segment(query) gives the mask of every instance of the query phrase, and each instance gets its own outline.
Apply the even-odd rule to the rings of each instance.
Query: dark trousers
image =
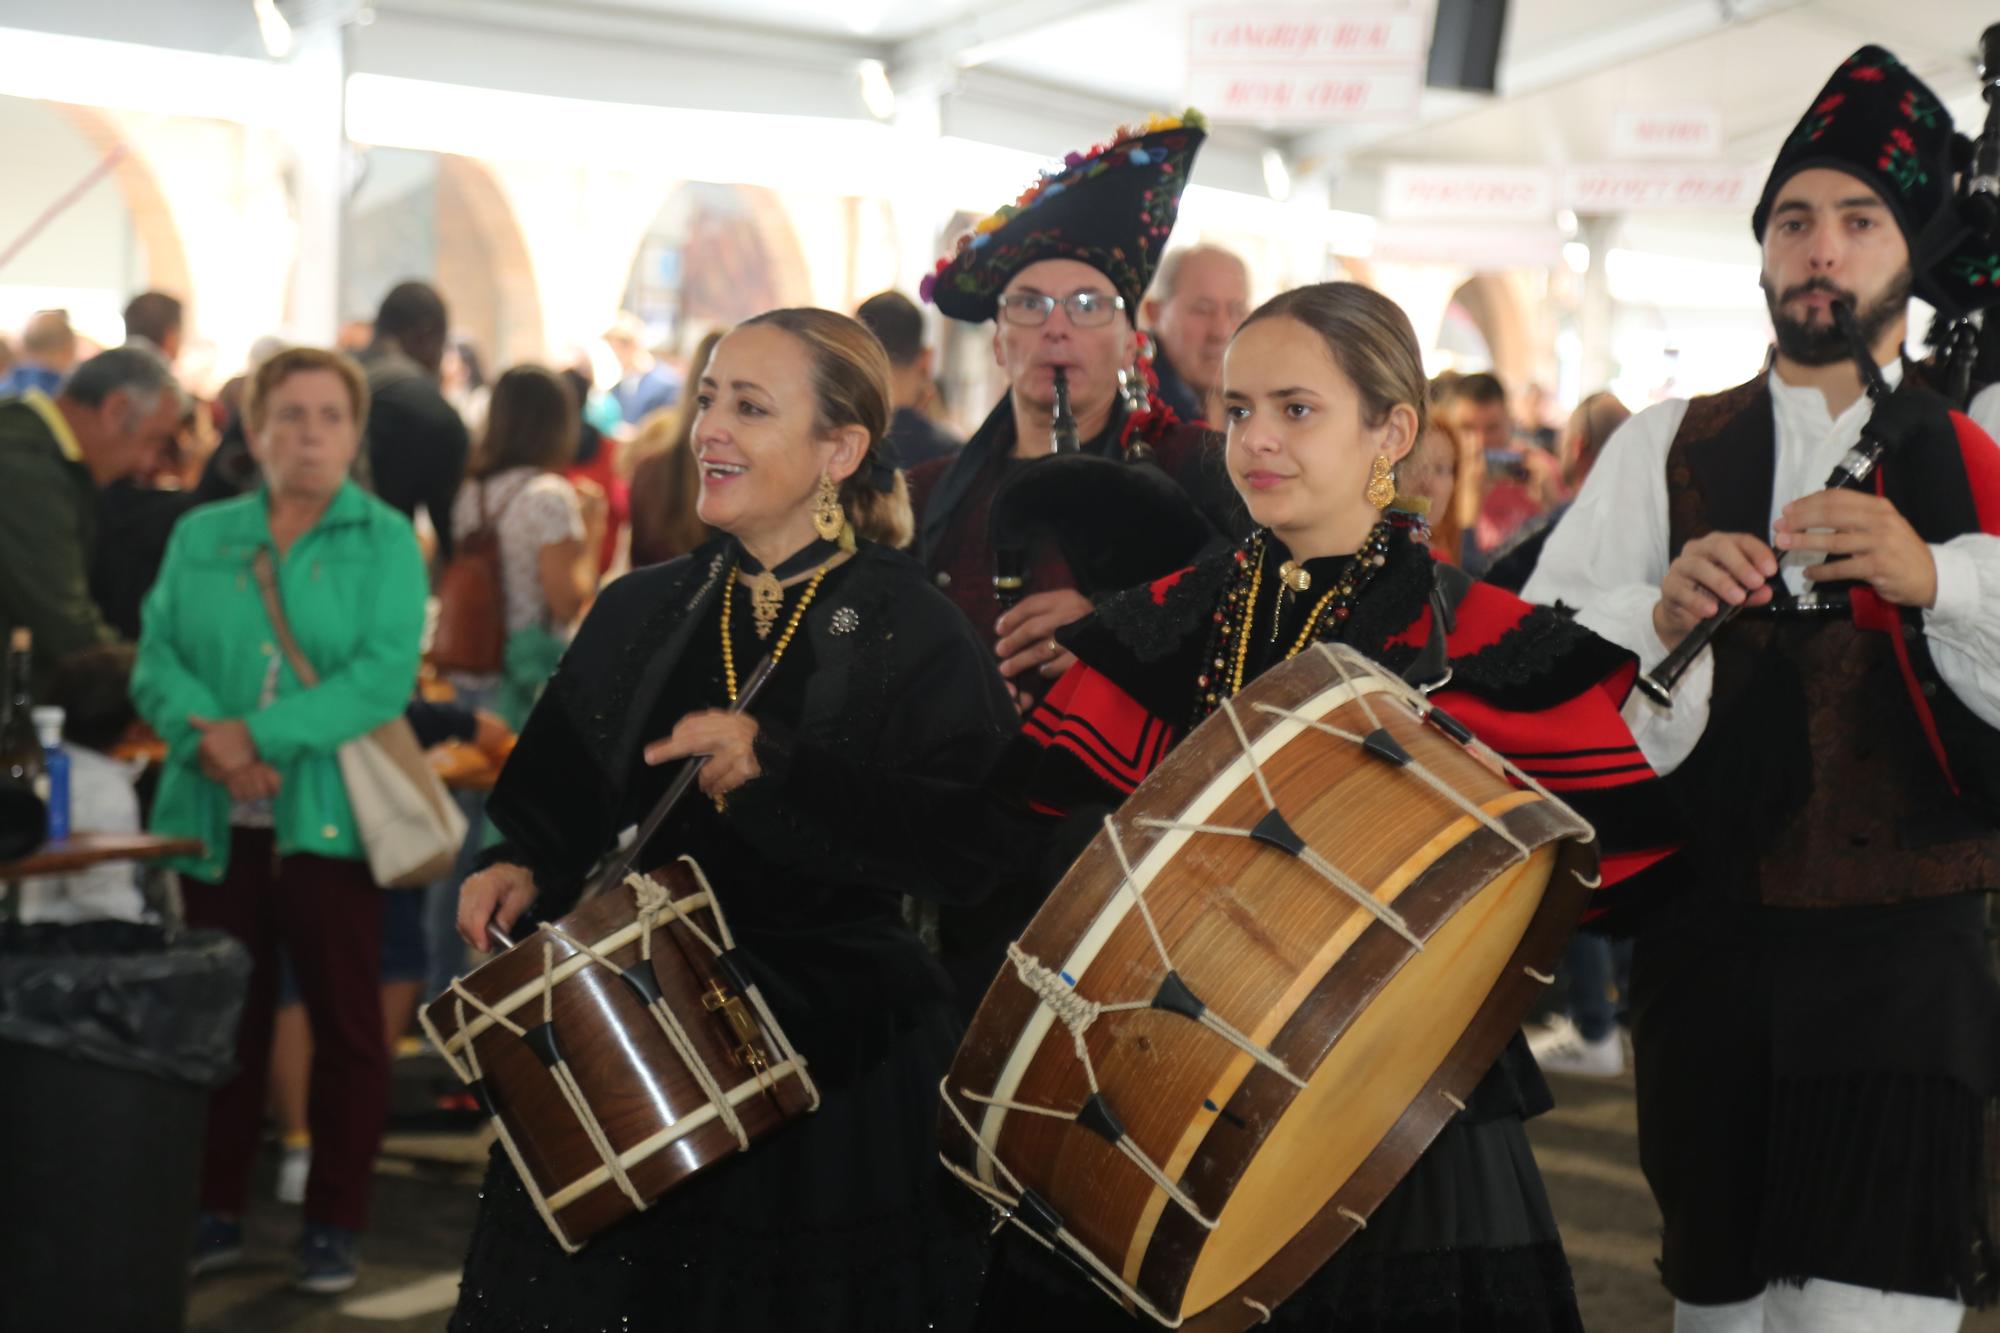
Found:
[[[1616,1029],[1619,1010],[1629,1001],[1631,946],[1629,941],[1614,941],[1581,931],[1569,943],[1562,964],[1568,983],[1569,1014],[1580,1035],[1589,1042],[1599,1042]]]
[[[278,858],[271,830],[234,829],[227,872],[221,882],[183,881],[187,924],[224,930],[244,942],[253,959],[250,988],[238,1035],[236,1077],[213,1095],[209,1109],[201,1202],[205,1211],[234,1216],[244,1213],[264,1113],[280,948],[289,956],[314,1038],[307,1111],[314,1152],[303,1211],[308,1222],[359,1230],[365,1224],[374,1163],[389,1110],[390,1068],[379,998],[383,896],[363,862],[300,854]]]

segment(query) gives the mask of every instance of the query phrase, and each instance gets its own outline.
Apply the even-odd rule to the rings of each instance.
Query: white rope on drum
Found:
[[[1589,836],[1580,838],[1580,842],[1587,843],[1595,838],[1595,831],[1571,806],[1505,756],[1475,737],[1472,744],[1477,747],[1474,753],[1488,756],[1508,776],[1571,816],[1587,830]],[[1392,674],[1380,675],[1390,690],[1419,721],[1428,722],[1430,713],[1437,710],[1425,695]],[[1316,646],[1345,680],[1345,666],[1332,646],[1321,640]]]
[[[1204,1003],[1202,1015],[1197,1021],[1267,1068],[1302,1090],[1307,1086],[1291,1069],[1288,1064],[1267,1048],[1253,1043],[1248,1036],[1222,1018]],[[1105,831],[1121,870],[1123,886],[1129,891],[1148,929],[1163,967],[1172,972],[1178,972],[1143,894],[1137,885],[1134,870],[1112,818],[1107,815],[1104,820]]]
[[[594,1114],[562,1060],[548,1066],[551,1078],[601,1162],[636,1208],[643,1211],[647,1205],[631,1183]],[[485,1004],[462,986],[462,979],[454,978],[451,988],[460,1005],[461,1031],[463,1027],[463,1006],[469,1005],[517,1038],[525,1038],[528,1030]],[[552,1001],[548,979],[552,965],[549,959],[550,949],[544,948],[544,1023],[552,1023]],[[497,1114],[493,1118],[504,1132],[504,1126]],[[472,1053],[474,1044],[467,1042],[465,1050]],[[533,1188],[524,1171],[524,1182]],[[476,1059],[472,1069],[478,1074]]]
[[[1363,887],[1309,847],[1305,847],[1296,858],[1402,938],[1420,953],[1425,946],[1409,927],[1406,919],[1392,907],[1379,901]],[[1214,825],[1181,822],[1142,816],[1134,819],[1136,825],[1157,830],[1195,832],[1249,839],[1255,836],[1251,830]]]
[[[1529,849],[1517,839],[1503,823],[1447,783],[1427,766],[1411,756],[1409,763],[1403,767],[1435,791],[1513,847],[1518,861],[1529,856]],[[1363,747],[1367,738],[1301,714],[1262,703],[1253,705],[1257,710],[1333,736]]]
[[[554,1216],[545,1196],[528,1167],[504,1120],[494,1107],[489,1117],[524,1189],[544,1223],[566,1253],[574,1254],[580,1251],[582,1245],[572,1242]],[[459,985],[460,978],[454,978],[451,987],[455,997],[455,1010],[459,1031],[464,1032],[466,1025],[466,1003],[470,1000],[477,1009],[479,1002],[468,995]],[[484,1076],[477,1056],[475,1043],[469,1040],[463,1045],[473,1081],[483,1081]]]
[[[556,1062],[549,1067],[558,1087],[562,1089],[589,1141],[620,1190],[638,1211],[644,1211],[648,1205],[631,1180],[607,1132],[558,1049]],[[543,955],[544,1025],[548,1026],[553,1039],[554,944],[545,937]]]
[[[1374,895],[1312,848],[1306,845],[1297,855],[1300,861],[1401,937],[1420,953],[1424,943],[1409,927],[1406,919],[1392,907],[1377,900]],[[1234,731],[1269,811],[1279,814],[1275,798],[1251,743],[1229,700],[1224,699],[1220,710]],[[1133,821],[1142,827],[1248,838],[1255,836],[1252,830],[1139,817]]]
[[[1004,1221],[1011,1222],[1031,1238],[1053,1251],[1055,1243],[1021,1220],[1019,1213],[1028,1188],[997,1154],[991,1151],[982,1141],[950,1094],[948,1074],[939,1084],[940,1099],[977,1153],[992,1164],[1017,1192],[1011,1196],[981,1180],[941,1152],[940,1160],[950,1173],[1004,1213]],[[1100,1259],[1058,1220],[1055,1237],[1093,1272],[1092,1283],[1113,1300],[1127,1300],[1166,1328],[1180,1328],[1184,1320],[1179,1316],[1168,1316]],[[974,1100],[978,1098],[968,1092],[964,1093]]]
[[[715,1108],[718,1116],[736,1139],[740,1150],[749,1148],[749,1135],[722,1088],[679,1020],[663,998],[643,1005],[703,1093]],[[623,972],[608,958],[553,923],[544,923],[541,929],[549,935],[564,942],[616,976]],[[642,962],[650,965],[651,929],[646,929],[642,918]]]
[[[1071,1032],[1073,1046],[1093,1097],[1101,1096],[1101,1088],[1083,1035],[1100,1014],[1150,1008],[1150,1002],[1103,1004],[1087,999],[1063,982],[1059,975],[1020,948],[1018,942],[1009,942],[1008,957],[1021,981]],[[1136,1165],[1163,1192],[1206,1229],[1212,1230],[1218,1224],[1204,1215],[1194,1203],[1128,1135],[1121,1133],[1111,1145]],[[1079,1113],[976,1094],[962,1089],[962,1094],[981,1104],[1073,1122],[1077,1121]]]
[[[785,1031],[778,1023],[759,987],[752,983],[747,985],[747,997],[757,1014],[766,1034],[775,1042],[785,1061],[794,1065],[794,1074],[809,1099],[808,1111],[816,1111],[820,1104],[820,1094],[807,1069],[807,1062],[791,1044]],[[724,952],[736,948],[733,934],[712,887],[700,865],[691,856],[683,855],[678,859],[687,866],[708,900],[721,937],[720,948],[669,898],[666,904],[669,910],[719,958]],[[641,875],[632,877],[649,884],[653,883],[649,877]]]

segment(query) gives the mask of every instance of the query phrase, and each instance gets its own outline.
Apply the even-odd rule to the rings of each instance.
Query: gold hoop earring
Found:
[[[815,531],[822,540],[833,541],[841,536],[846,521],[839,499],[838,487],[828,474],[823,473],[818,484],[812,520]]]
[[[1365,492],[1366,499],[1377,510],[1386,509],[1394,500],[1396,492],[1391,463],[1386,455],[1378,454],[1373,460],[1370,479]]]

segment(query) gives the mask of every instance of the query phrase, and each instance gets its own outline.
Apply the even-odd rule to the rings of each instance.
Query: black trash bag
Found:
[[[236,938],[215,930],[188,930],[170,936],[162,927],[115,921],[16,927],[0,938],[0,1042],[15,1042],[114,1068],[212,1088],[222,1084],[233,1074],[237,1032],[251,968],[249,953]]]
[[[46,837],[47,808],[43,801],[30,790],[20,786],[0,785],[0,861],[13,860],[27,856],[41,846]]]

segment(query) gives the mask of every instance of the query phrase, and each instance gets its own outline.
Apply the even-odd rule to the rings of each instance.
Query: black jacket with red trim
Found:
[[[1618,884],[1665,860],[1678,840],[1655,799],[1658,781],[1619,714],[1638,671],[1634,657],[1549,609],[1531,606],[1503,590],[1474,581],[1458,601],[1448,624],[1445,647],[1452,677],[1431,699],[1593,822],[1603,840],[1605,884]],[[1101,601],[1096,615],[1058,636],[1079,659],[1027,719],[1001,779],[1037,809],[1052,815],[1084,814],[1120,804],[1191,726],[1199,693],[1196,681],[1220,599],[1238,570],[1233,551],[1223,551],[1163,580]],[[1392,540],[1385,565],[1341,626],[1340,638],[1400,675],[1415,665],[1436,629],[1430,600],[1438,569],[1427,548],[1400,531]]]

